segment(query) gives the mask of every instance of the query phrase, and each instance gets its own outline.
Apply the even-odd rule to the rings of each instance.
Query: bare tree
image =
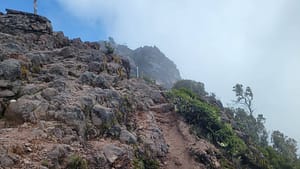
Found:
[[[250,114],[251,115],[252,115],[254,111],[252,103],[253,99],[253,95],[252,91],[250,87],[246,87],[246,89],[244,92],[243,85],[241,84],[237,84],[233,87],[233,91],[235,92],[237,99],[235,102],[242,105],[247,109]]]
[[[34,0],[34,14],[37,14],[37,0]]]

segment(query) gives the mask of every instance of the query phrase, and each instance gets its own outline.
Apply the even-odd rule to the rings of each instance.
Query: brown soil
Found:
[[[169,169],[203,169],[206,167],[198,163],[197,163],[189,153],[189,145],[193,144],[194,140],[195,142],[194,136],[189,133],[189,129],[187,125],[184,124],[182,120],[181,120],[177,117],[176,116],[175,112],[170,112],[168,113],[154,113],[154,114],[159,125],[163,132],[164,137],[166,141],[169,146],[169,152],[167,156],[166,160],[164,164],[164,168]]]

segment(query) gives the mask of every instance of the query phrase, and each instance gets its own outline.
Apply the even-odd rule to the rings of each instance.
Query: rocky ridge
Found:
[[[165,91],[158,85],[146,83],[143,79],[130,78],[130,68],[128,60],[115,54],[107,54],[101,50],[102,46],[94,42],[83,42],[79,39],[69,39],[61,32],[53,32],[50,20],[40,16],[8,9],[6,14],[0,14],[0,113],[2,117],[0,121],[0,168],[38,168],[42,169],[51,168],[147,168],[153,167],[166,168],[205,168],[210,164],[219,169],[218,161],[215,157],[218,151],[214,146],[205,141],[201,142],[189,133],[185,123],[174,115],[173,105],[166,100]],[[206,159],[205,163],[198,162],[193,158],[195,154]],[[179,142],[172,140],[174,136]]]
[[[152,81],[168,89],[172,88],[173,85],[179,80],[181,80],[180,72],[179,71],[174,63],[160,51],[160,49],[155,46],[154,47],[150,46],[139,47],[139,48],[133,50],[129,48],[125,45],[121,45],[116,43],[113,38],[110,37],[108,41],[99,42],[104,46],[108,42],[114,49],[116,54],[117,54],[124,58],[128,59],[131,67],[131,76],[136,78],[137,72],[137,66],[138,68],[138,72],[139,76],[147,80],[148,81]]]

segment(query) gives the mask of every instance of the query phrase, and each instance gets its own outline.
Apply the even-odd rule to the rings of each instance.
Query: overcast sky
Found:
[[[91,24],[101,22],[107,35],[114,37],[117,42],[126,43],[131,49],[143,45],[156,45],[170,58],[177,64],[183,78],[193,79],[205,83],[208,91],[214,92],[226,103],[235,98],[231,87],[236,83],[242,83],[251,87],[255,96],[256,113],[263,113],[267,118],[267,125],[270,130],[275,129],[281,130],[290,136],[296,138],[300,142],[299,120],[300,94],[300,45],[300,0],[211,0],[128,0],[124,1],[118,0],[58,0],[61,6],[71,14]]]
[[[225,104],[230,102],[235,97],[231,87],[237,83],[241,83],[252,88],[254,94],[256,114],[263,113],[266,117],[269,130],[280,130],[289,136],[296,138],[300,143],[300,113],[300,84],[300,0],[184,0],[70,0],[44,0],[39,2],[39,9],[41,13],[51,19],[55,29],[64,31],[67,36],[74,37],[78,36],[85,40],[97,40],[111,36],[118,42],[133,48],[145,45],[156,45],[172,60],[177,64],[183,78],[197,80],[205,83],[207,91],[215,93]],[[18,3],[24,0],[10,0]],[[9,1],[0,0],[2,4]],[[17,6],[22,9],[21,5]]]

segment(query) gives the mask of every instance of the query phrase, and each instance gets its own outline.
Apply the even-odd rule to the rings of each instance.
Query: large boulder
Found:
[[[79,136],[80,136],[84,137],[86,129],[86,117],[84,113],[79,106],[66,105],[66,106],[62,108],[64,110],[56,112],[55,116],[57,120],[62,121],[71,126],[75,129]]]
[[[64,67],[64,65],[60,64],[56,64],[54,65],[50,68],[49,73],[52,74],[60,76],[66,76],[67,73]]]
[[[10,156],[6,154],[4,155],[0,155],[0,166],[4,167],[7,168],[5,167],[10,167],[14,165],[15,162],[14,162],[12,158],[8,157]]]
[[[83,73],[79,78],[79,82],[82,84],[92,85],[94,81],[94,79],[96,76],[94,73],[86,71],[86,72]]]
[[[58,95],[58,91],[54,88],[48,88],[44,89],[41,93],[41,96],[45,99],[49,101],[52,100]]]
[[[135,135],[128,131],[124,129],[122,131],[121,129],[120,137],[121,138],[119,138],[121,142],[129,144],[135,144],[137,143],[137,139]]]
[[[89,162],[89,167],[92,168],[103,169],[107,169],[112,168],[108,166],[108,163],[106,158],[103,152],[101,151],[96,151],[96,152],[89,154],[88,154],[87,158]]]
[[[91,113],[91,117],[92,123],[96,126],[109,128],[110,127],[113,125],[115,119],[114,114],[111,109],[104,107],[98,104],[94,106]]]
[[[49,165],[54,168],[60,168],[60,166],[64,160],[63,159],[67,157],[70,151],[70,147],[69,147],[65,145],[57,145],[53,147],[52,150],[49,151],[47,155],[48,157],[51,161],[51,163]]]
[[[109,75],[106,76],[102,74],[99,75],[95,78],[93,84],[95,85],[93,86],[99,87],[105,89],[110,88],[111,85],[112,87],[113,79],[112,77],[111,79]]]
[[[11,97],[15,96],[15,93],[13,91],[7,90],[3,90],[1,91],[0,92],[0,98],[7,97]]]
[[[21,75],[21,65],[19,61],[14,59],[7,59],[9,60],[4,60],[4,61],[0,63],[0,78],[7,80],[11,80],[12,81],[18,79],[20,79]]]
[[[11,88],[12,86],[11,82],[8,80],[0,80],[0,88]]]
[[[124,155],[125,151],[125,150],[112,144],[109,144],[105,146],[104,145],[103,150],[104,154],[107,159],[110,163],[114,163],[120,156]]]
[[[26,95],[33,95],[37,93],[47,87],[44,85],[32,84],[28,84],[24,86],[22,86],[20,93],[21,96]]]
[[[16,101],[11,101],[9,105],[4,114],[4,116],[9,122],[13,122],[15,124],[21,124],[27,121],[30,122],[36,122],[38,116],[35,111],[41,103],[41,101],[37,100],[33,100],[25,98],[21,98]]]

